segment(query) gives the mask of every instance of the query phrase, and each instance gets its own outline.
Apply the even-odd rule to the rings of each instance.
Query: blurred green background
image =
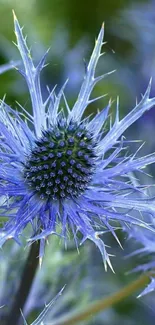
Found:
[[[70,105],[74,102],[85,72],[85,62],[88,62],[94,43],[103,21],[105,22],[105,39],[107,43],[104,47],[105,54],[99,64],[97,73],[103,73],[114,69],[118,70],[95,88],[94,95],[108,93],[108,97],[88,108],[88,114],[106,105],[111,96],[114,100],[118,94],[120,99],[121,116],[128,112],[134,105],[137,96],[138,100],[146,88],[150,77],[155,75],[155,1],[107,0],[84,1],[68,0],[0,0],[0,65],[9,61],[20,59],[16,48],[12,42],[16,40],[13,30],[12,8],[14,9],[20,22],[24,27],[24,32],[28,37],[28,43],[31,47],[33,56],[36,62],[50,45],[51,50],[48,56],[48,65],[42,75],[43,84],[51,88],[56,84],[60,87],[68,77],[69,81],[66,92]],[[46,298],[49,301],[65,283],[66,285],[64,302],[60,303],[60,308],[57,312],[58,316],[63,312],[67,312],[76,307],[86,305],[89,301],[93,301],[112,293],[131,281],[136,276],[125,274],[140,262],[136,258],[124,259],[125,255],[135,249],[134,243],[126,242],[126,234],[119,233],[119,237],[125,249],[123,252],[111,235],[107,234],[105,240],[111,247],[110,252],[118,257],[112,259],[116,275],[109,271],[105,273],[100,254],[94,246],[89,243],[80,248],[80,256],[71,240],[67,251],[59,240],[51,238],[41,272],[38,276],[36,287],[25,312],[31,321],[42,308]],[[138,301],[135,296],[130,298],[111,309],[98,315],[86,323],[92,325],[117,325],[121,324],[130,325],[154,325],[155,313],[154,293]],[[26,109],[31,110],[30,102],[25,83],[17,72],[13,70],[0,76],[0,99],[6,94],[6,100],[12,107],[17,108],[16,101],[23,105]],[[148,153],[154,149],[154,141],[151,135],[154,130],[155,114],[151,111],[136,124],[128,134],[130,138],[137,138],[147,141],[147,147],[143,150]],[[11,255],[13,269],[16,270],[17,264],[23,260],[23,250],[16,257]],[[3,263],[7,262],[12,251],[9,246],[4,249]],[[8,275],[9,280],[18,281],[17,276],[15,272]],[[4,277],[5,267],[1,265],[0,274],[0,280]],[[152,94],[155,93],[153,81]],[[41,286],[40,291],[37,286]]]

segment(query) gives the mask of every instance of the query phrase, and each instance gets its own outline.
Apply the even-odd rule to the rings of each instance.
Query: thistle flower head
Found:
[[[32,232],[28,240],[31,241],[40,239],[40,256],[43,255],[45,239],[52,233],[57,234],[57,223],[61,225],[61,234],[65,240],[68,226],[72,231],[77,246],[77,234],[78,230],[83,236],[82,244],[88,238],[99,247],[106,269],[107,263],[112,268],[105,244],[100,237],[108,229],[118,241],[115,231],[118,221],[150,228],[134,213],[139,211],[154,216],[155,212],[155,204],[153,199],[148,206],[148,200],[143,193],[143,186],[139,187],[131,182],[131,172],[138,171],[155,161],[155,154],[139,158],[134,155],[124,156],[126,142],[122,136],[125,130],[155,104],[155,98],[149,98],[151,82],[141,100],[130,113],[119,121],[119,102],[117,101],[115,122],[111,123],[109,131],[105,134],[104,127],[112,101],[93,117],[84,118],[83,115],[88,105],[100,98],[90,99],[91,93],[96,83],[103,79],[112,72],[96,77],[95,69],[101,55],[101,49],[103,44],[104,26],[102,26],[93,51],[79,95],[72,109],[68,105],[64,92],[66,82],[57,94],[52,90],[45,102],[43,99],[40,80],[40,74],[45,65],[45,61],[48,51],[35,67],[29,50],[16,17],[14,17],[17,44],[23,63],[23,69],[19,70],[26,80],[30,94],[33,114],[31,115],[22,108],[26,119],[22,119],[21,114],[9,107],[5,102],[1,100],[0,115],[0,146],[1,156],[0,179],[1,215],[10,219],[3,227],[0,234],[0,246],[8,239],[12,238],[18,242],[23,231],[27,224],[31,224]],[[62,109],[60,105],[63,99],[64,105]],[[116,226],[110,223],[115,220]]]
[[[47,131],[43,132],[41,138],[35,142],[35,146],[25,164],[24,169],[24,177],[30,189],[32,189],[40,199],[53,201],[57,200],[78,198],[84,192],[91,180],[95,167],[95,160],[97,156],[95,152],[97,141],[93,140],[93,135],[86,128],[84,124],[79,125],[73,121],[67,122],[66,118],[57,117],[56,125],[50,127]]]

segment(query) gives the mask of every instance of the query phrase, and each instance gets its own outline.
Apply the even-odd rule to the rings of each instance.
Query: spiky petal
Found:
[[[30,324],[31,325],[44,325],[45,323],[44,324],[45,317],[46,317],[48,313],[51,309],[53,305],[62,294],[65,287],[63,287],[55,297],[55,298],[50,301],[46,306],[45,304],[45,307],[41,313],[39,315],[35,321]],[[22,312],[21,313],[23,318],[24,324],[24,325],[28,325],[24,316]]]

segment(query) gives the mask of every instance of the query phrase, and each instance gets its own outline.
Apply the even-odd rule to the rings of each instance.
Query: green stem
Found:
[[[96,314],[108,308],[109,308],[123,300],[138,290],[145,286],[149,282],[151,274],[145,274],[122,289],[118,292],[108,297],[91,304],[82,311],[79,311],[79,313],[73,314],[70,316],[65,318],[57,319],[55,323],[54,321],[51,325],[73,325],[79,322],[84,321],[90,318]]]
[[[18,325],[21,315],[21,309],[22,311],[26,302],[32,286],[36,271],[38,266],[39,260],[38,256],[39,254],[39,241],[35,242],[31,245],[29,253],[23,271],[20,281],[19,286],[14,298],[13,304],[7,319],[6,320],[5,325]]]

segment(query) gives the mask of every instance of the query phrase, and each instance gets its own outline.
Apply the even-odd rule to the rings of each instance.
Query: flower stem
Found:
[[[151,275],[147,273],[137,279],[116,293],[108,297],[91,304],[83,310],[82,310],[75,314],[75,313],[69,316],[64,317],[60,319],[57,319],[55,323],[54,321],[51,325],[72,325],[82,321],[84,321],[92,317],[96,314],[108,308],[109,308],[123,300],[135,292],[140,289],[148,283]]]
[[[24,267],[19,286],[14,298],[12,307],[11,309],[5,325],[18,325],[21,315],[21,310],[23,310],[25,304],[28,296],[30,292],[31,288],[35,275],[39,262],[39,257],[38,259],[39,251],[39,241],[35,242],[31,245],[27,260]]]

